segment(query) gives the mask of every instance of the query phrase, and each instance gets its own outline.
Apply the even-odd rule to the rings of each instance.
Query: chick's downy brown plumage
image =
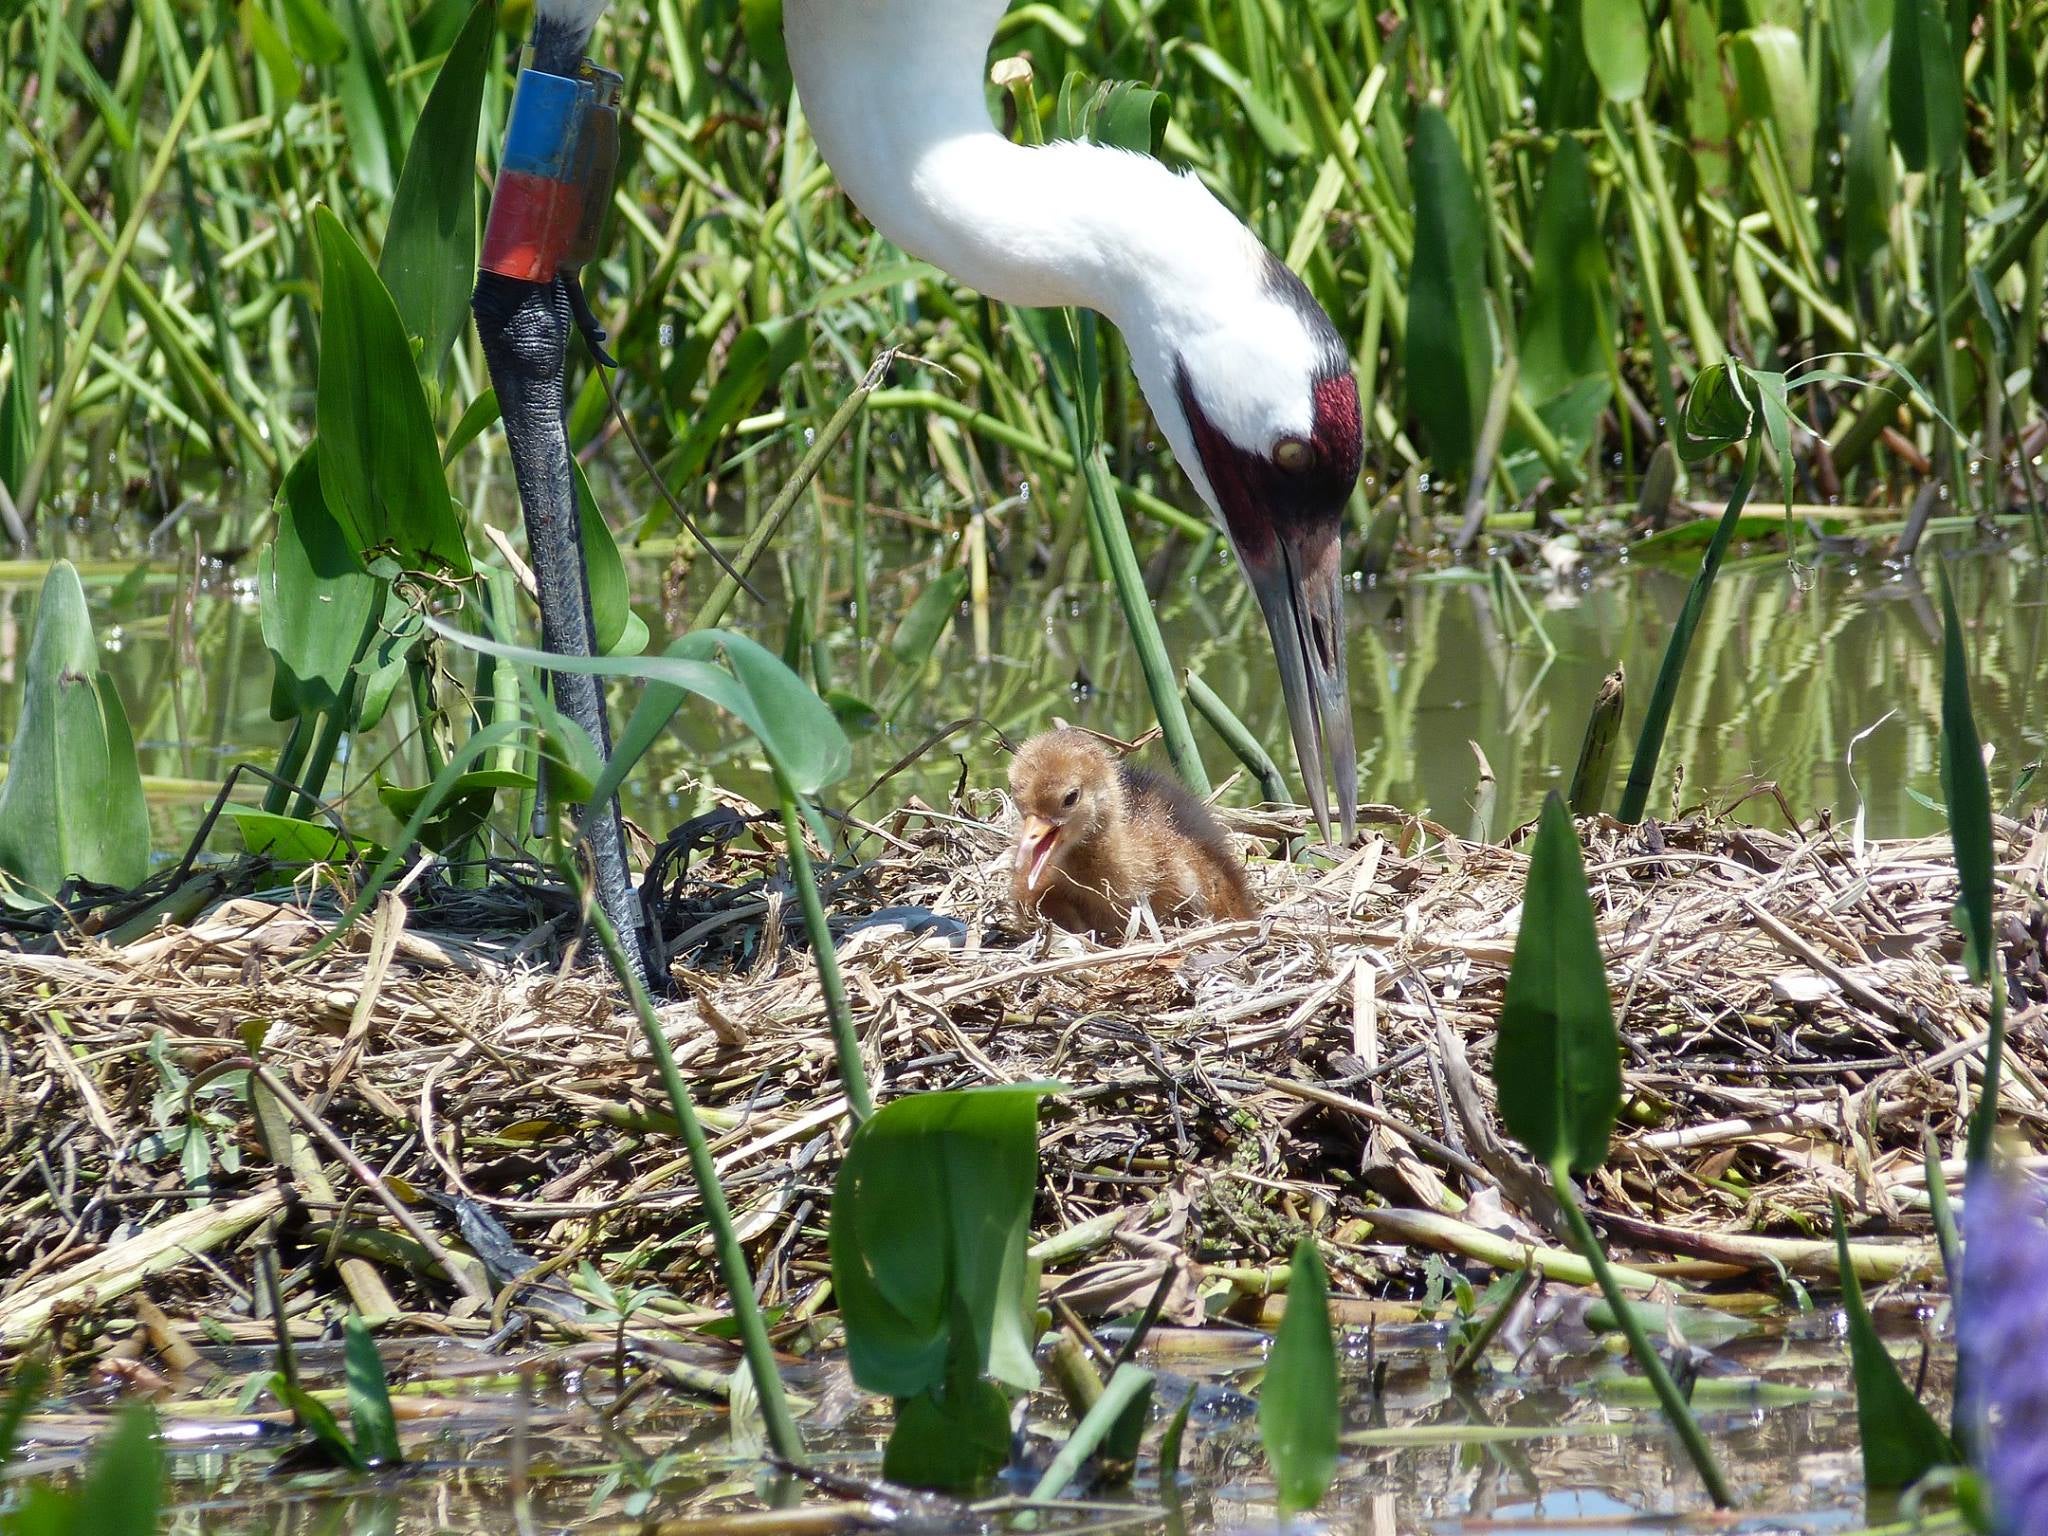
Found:
[[[1132,909],[1142,901],[1162,920],[1249,918],[1258,910],[1243,867],[1222,828],[1198,798],[1172,777],[1123,762],[1093,737],[1076,729],[1058,729],[1032,738],[1020,749],[1010,771],[1011,790],[1022,819],[1014,852],[1013,895],[1020,906],[1067,930],[1117,939],[1125,932]]]

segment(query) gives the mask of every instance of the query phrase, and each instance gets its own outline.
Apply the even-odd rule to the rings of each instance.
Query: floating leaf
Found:
[[[469,554],[446,487],[428,405],[404,326],[388,291],[355,242],[328,208],[312,212],[322,271],[321,358],[316,405],[320,483],[325,502],[361,553],[389,547],[409,565],[470,573]]]
[[[1562,1162],[1582,1174],[1601,1166],[1621,1100],[1620,1052],[1594,914],[1575,828],[1561,798],[1553,790],[1544,800],[1525,886],[1521,925],[1503,1001],[1493,1067],[1503,1121],[1534,1157],[1546,1166]]]
[[[1286,1308],[1274,1338],[1258,1398],[1258,1425],[1261,1442],[1272,1467],[1283,1514],[1314,1510],[1333,1479],[1339,1458],[1340,1404],[1336,1351],[1328,1313],[1326,1276],[1313,1238],[1304,1238],[1296,1245],[1291,1262]]]
[[[436,379],[469,317],[469,300],[476,276],[476,145],[483,86],[496,49],[496,0],[477,0],[443,62],[427,98],[400,174],[377,271],[390,292],[406,332],[419,348],[418,368],[425,379]]]
[[[1936,1467],[1955,1464],[1959,1459],[1952,1443],[1902,1379],[1870,1317],[1850,1255],[1845,1221],[1839,1199],[1834,1200],[1834,1222],[1846,1333],[1849,1342],[1865,1483],[1871,1489],[1897,1490],[1911,1486]]]
[[[42,587],[22,678],[22,700],[6,779],[0,782],[0,870],[15,877],[37,903],[50,899],[70,877],[121,887],[137,886],[148,872],[149,822],[132,735],[124,708],[100,659],[81,580],[69,560],[53,563]]]
[[[1447,119],[1439,109],[1428,105],[1419,110],[1409,165],[1416,203],[1414,256],[1409,287],[1405,357],[1408,408],[1421,423],[1440,473],[1460,477],[1470,468],[1484,411],[1493,354],[1484,296],[1484,245],[1480,212],[1467,169]]]

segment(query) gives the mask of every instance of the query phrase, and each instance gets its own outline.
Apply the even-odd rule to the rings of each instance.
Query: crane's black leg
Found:
[[[471,303],[482,347],[499,403],[523,511],[540,608],[543,648],[560,655],[589,656],[595,652],[595,634],[564,418],[566,353],[574,318],[565,279],[535,283],[481,271]],[[645,970],[642,913],[630,879],[617,801],[586,810],[581,830],[590,850],[597,898],[632,962]],[[554,673],[551,686],[557,707],[589,735],[602,757],[609,758],[611,743],[601,679],[581,674]]]

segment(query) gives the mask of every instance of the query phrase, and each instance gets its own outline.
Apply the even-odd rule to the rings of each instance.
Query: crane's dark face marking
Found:
[[[1233,422],[1238,436],[1224,430],[1204,407],[1199,386],[1183,359],[1175,381],[1177,396],[1216,505],[1262,608],[1274,647],[1287,712],[1311,805],[1326,833],[1329,825],[1325,770],[1334,781],[1343,835],[1351,837],[1356,800],[1356,760],[1347,686],[1341,571],[1341,519],[1363,464],[1360,397],[1346,350],[1330,321],[1299,279],[1270,257],[1265,289],[1299,319],[1309,346],[1292,337],[1247,359],[1246,368],[1259,374],[1259,398],[1273,402],[1266,412],[1218,412]],[[1219,401],[1240,380],[1209,379]],[[1284,369],[1300,368],[1297,397]],[[1240,442],[1239,437],[1257,432],[1260,440]],[[1260,429],[1261,418],[1283,424]]]

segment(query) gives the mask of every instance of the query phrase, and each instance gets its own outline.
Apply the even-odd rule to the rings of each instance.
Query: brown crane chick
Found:
[[[1202,802],[1174,778],[1119,760],[1092,735],[1067,727],[1042,734],[1024,743],[1010,769],[1010,785],[1022,819],[1014,856],[1013,894],[1020,907],[1070,931],[1120,939],[1134,907],[1144,903],[1160,919],[1250,918],[1258,909],[1242,865],[1222,828]]]

